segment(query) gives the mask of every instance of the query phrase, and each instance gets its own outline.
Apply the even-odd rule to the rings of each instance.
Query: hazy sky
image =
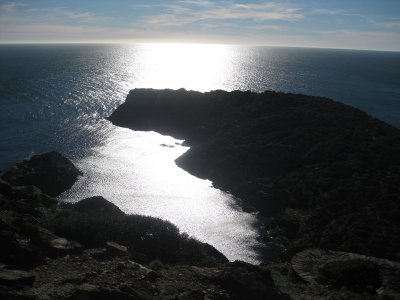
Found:
[[[99,0],[95,1],[79,0],[26,0],[4,1],[0,0],[0,43],[15,42],[181,42],[271,45],[395,50],[400,51],[400,0],[291,0],[279,1],[177,0],[157,1]]]

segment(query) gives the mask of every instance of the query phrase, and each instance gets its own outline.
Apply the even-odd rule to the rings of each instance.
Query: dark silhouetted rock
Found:
[[[118,214],[123,215],[124,213],[115,205],[101,196],[94,196],[92,197],[83,199],[71,205],[72,209],[77,211],[84,212],[92,212],[105,213]]]
[[[177,165],[198,177],[211,180],[216,187],[230,192],[243,201],[245,210],[257,209],[266,215],[278,217],[271,224],[275,233],[290,239],[288,246],[296,249],[315,246],[361,253],[395,259],[400,248],[399,230],[400,226],[400,191],[397,187],[400,181],[400,130],[378,120],[355,108],[325,98],[272,92],[257,93],[236,91],[232,92],[216,91],[203,93],[183,90],[167,90],[135,89],[130,92],[125,102],[113,112],[109,119],[114,124],[136,130],[153,130],[185,140],[191,148],[176,160]],[[287,208],[298,211],[299,219],[284,215]]]
[[[34,227],[36,230],[36,226],[32,224],[28,221],[28,217],[19,215],[19,214],[9,210],[0,211],[0,262],[15,268],[22,268],[31,267],[39,264],[44,261],[44,256],[42,252],[38,251],[37,247],[31,244],[32,238],[31,232],[27,233],[26,227]]]
[[[259,267],[242,262],[236,261],[237,262],[230,263],[223,267],[221,274],[216,279],[219,283],[238,299],[252,299],[256,300],[267,299],[289,299],[291,298],[279,292],[268,270],[262,269]]]
[[[328,251],[320,249],[306,249],[294,255],[291,260],[291,265],[294,272],[307,283],[314,285],[318,283],[337,289],[344,287],[352,291],[362,293],[375,294],[378,289],[380,294],[390,294],[400,290],[400,284],[399,280],[400,270],[400,263],[384,259],[352,253],[339,251]]]
[[[74,204],[56,205],[55,199],[43,193],[40,189],[33,185],[14,186],[0,178],[0,299],[7,299],[136,299],[249,299],[284,299],[273,283],[268,273],[260,268],[242,263],[228,264],[227,258],[213,247],[179,232],[178,228],[170,222],[148,216],[126,215],[116,206],[102,197],[90,197]]]
[[[51,197],[44,193],[38,188],[36,186],[30,185],[28,186],[17,186],[12,188],[15,193],[22,194],[24,198],[31,202],[33,206],[39,206],[49,207],[53,206],[57,204],[57,200],[56,200],[52,197]]]
[[[54,151],[39,155],[35,155],[28,159],[16,165],[1,175],[1,178],[13,185],[22,186],[29,185],[33,185],[41,189],[45,193],[53,197],[57,196],[71,187],[81,173],[67,158],[63,157],[60,153]]]

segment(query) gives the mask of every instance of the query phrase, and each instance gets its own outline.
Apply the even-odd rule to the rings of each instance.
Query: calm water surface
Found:
[[[239,259],[254,263],[261,261],[260,251],[264,246],[258,242],[257,215],[242,212],[230,195],[213,188],[210,182],[193,177],[175,165],[174,160],[187,150],[178,140],[152,132],[138,132],[116,127],[104,119],[124,100],[129,90],[137,87],[156,88],[183,88],[202,91],[218,89],[263,91],[274,90],[325,96],[353,105],[400,128],[400,53],[359,51],[201,45],[148,45],[40,45],[0,46],[0,169],[4,169],[29,155],[55,149],[69,156],[84,173],[71,190],[60,196],[61,201],[74,201],[94,195],[101,195],[115,203],[126,212],[156,216],[173,222],[183,231],[213,245],[231,260]],[[172,147],[162,147],[163,143]]]

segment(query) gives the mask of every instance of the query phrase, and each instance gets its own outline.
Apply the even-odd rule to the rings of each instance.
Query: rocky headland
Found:
[[[198,177],[211,180],[216,187],[228,191],[238,198],[244,210],[257,211],[271,219],[264,228],[260,228],[265,234],[266,242],[281,243],[287,248],[286,259],[290,259],[297,252],[311,248],[341,251],[396,261],[400,260],[400,152],[400,130],[372,117],[357,109],[326,98],[271,92],[256,93],[239,91],[227,92],[221,90],[203,93],[181,89],[173,90],[135,89],[130,92],[125,102],[116,109],[108,119],[114,124],[135,130],[154,131],[184,140],[190,149],[176,160],[177,165]]]
[[[269,220],[260,230],[265,234],[265,242],[283,245],[287,249],[280,258],[255,266],[242,262],[230,262],[212,246],[198,241],[180,232],[176,226],[164,220],[137,215],[126,215],[116,206],[100,196],[84,199],[74,204],[58,203],[55,197],[70,188],[81,173],[68,159],[56,152],[37,155],[23,161],[0,175],[0,299],[253,299],[398,299],[400,294],[400,211],[400,131],[356,109],[325,98],[270,92],[261,93],[216,91],[203,93],[181,90],[136,89],[130,92],[125,102],[109,118],[114,124],[137,130],[152,130],[185,140],[190,149],[176,161],[178,165],[196,176],[212,180],[215,186],[232,193],[246,211],[258,211]]]
[[[217,91],[205,93],[181,90],[161,90],[137,89],[130,92],[124,104],[117,108],[109,118],[114,124],[137,130],[152,130],[184,139],[191,148],[175,161],[178,165],[196,176],[211,180],[215,186],[228,191],[240,198],[245,209],[255,209],[265,215],[275,217],[268,228],[273,235],[281,235],[289,239],[288,247],[319,247],[359,253],[398,260],[400,247],[400,188],[400,130],[378,120],[355,108],[324,98],[272,92],[257,93],[237,91],[233,92]]]

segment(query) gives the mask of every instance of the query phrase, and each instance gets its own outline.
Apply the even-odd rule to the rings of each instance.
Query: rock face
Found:
[[[130,92],[125,102],[108,119],[115,124],[137,130],[152,130],[186,140],[191,148],[175,161],[178,165],[198,177],[210,179],[217,187],[229,191],[240,198],[247,208],[254,207],[264,214],[276,217],[267,231],[275,235],[290,239],[288,246],[294,249],[321,247],[396,259],[400,248],[400,191],[397,187],[400,180],[400,131],[374,118],[359,110],[325,98],[271,92],[257,93],[236,91],[232,92],[216,91],[204,93],[181,90],[165,90],[135,89]],[[288,208],[293,216],[288,216]]]
[[[77,178],[81,173],[72,163],[72,162],[55,151],[47,153],[33,156],[30,158],[19,163],[9,170],[1,174],[1,178],[13,185],[18,186],[34,185],[40,189],[46,194],[55,197],[68,189],[73,185]]]

